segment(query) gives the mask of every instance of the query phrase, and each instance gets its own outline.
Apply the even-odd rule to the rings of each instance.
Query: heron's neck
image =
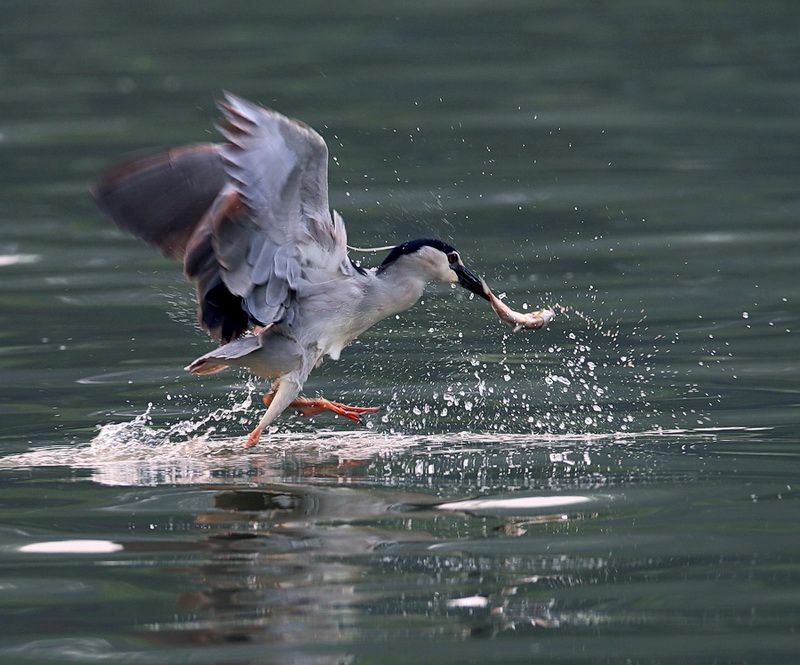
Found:
[[[419,274],[390,267],[384,271],[373,273],[373,290],[366,304],[374,313],[374,322],[401,312],[411,307],[418,301],[429,281]]]
[[[405,310],[412,306],[420,297],[427,283],[425,279],[402,270],[396,271],[386,270],[379,272],[373,269],[355,275],[353,280],[342,303],[331,310],[331,316],[322,318],[324,325],[310,336],[321,355],[328,354],[334,359],[338,359],[341,350],[356,337],[378,322]],[[314,321],[319,320],[321,311],[330,305],[329,301],[318,303],[319,308],[310,315]]]

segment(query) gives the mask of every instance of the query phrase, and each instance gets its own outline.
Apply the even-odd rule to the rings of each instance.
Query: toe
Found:
[[[361,419],[358,413],[352,410],[347,410],[343,409],[336,412],[340,415],[356,422],[361,422]]]

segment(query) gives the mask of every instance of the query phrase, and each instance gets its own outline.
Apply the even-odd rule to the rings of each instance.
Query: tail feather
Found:
[[[216,349],[198,358],[184,369],[194,374],[209,374],[221,371],[231,365],[242,365],[238,360],[261,348],[261,336],[249,336],[235,340]],[[272,326],[267,326],[261,330],[265,331]]]

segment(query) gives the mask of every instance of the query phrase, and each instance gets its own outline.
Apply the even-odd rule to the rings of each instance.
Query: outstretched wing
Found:
[[[225,118],[219,129],[228,142],[222,149],[222,156],[229,183],[226,188],[236,212],[221,217],[215,224],[212,245],[226,287],[243,301],[243,306],[253,320],[263,325],[287,319],[291,324],[293,296],[305,285],[331,280],[352,271],[347,255],[344,225],[329,209],[327,176],[328,150],[322,137],[306,125],[228,94],[221,106]]]
[[[346,276],[355,270],[347,257],[345,229],[340,217],[329,210],[327,183],[327,148],[322,138],[310,127],[226,93],[221,107],[224,118],[219,128],[228,143],[205,146],[193,146],[148,158],[131,161],[111,171],[94,191],[98,204],[118,225],[160,249],[169,256],[183,260],[186,276],[196,283],[199,322],[215,339],[227,343],[254,325],[267,325],[280,321],[291,324],[304,288]]]
[[[223,146],[215,144],[196,144],[153,154],[131,158],[107,170],[91,191],[97,206],[122,229],[156,247],[167,257],[183,260],[187,244],[202,218],[226,183],[227,178],[220,154]]]

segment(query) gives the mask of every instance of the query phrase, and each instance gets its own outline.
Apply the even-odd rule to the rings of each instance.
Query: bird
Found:
[[[380,265],[367,269],[351,259],[343,217],[330,208],[328,190],[328,148],[322,136],[306,124],[227,92],[218,103],[222,118],[216,126],[223,140],[216,143],[200,143],[127,159],[107,169],[90,190],[96,204],[117,226],[161,251],[166,256],[182,262],[185,277],[195,284],[198,324],[220,345],[185,367],[191,374],[206,375],[236,366],[273,382],[263,399],[266,411],[245,442],[248,447],[256,445],[267,427],[288,407],[307,415],[328,411],[355,421],[378,408],[351,406],[321,398],[299,397],[308,376],[327,356],[337,361],[344,347],[371,326],[416,304],[428,284],[438,282],[458,285],[489,301],[488,287],[465,265],[459,252],[449,243],[433,238],[415,239],[379,250],[390,250]]]

